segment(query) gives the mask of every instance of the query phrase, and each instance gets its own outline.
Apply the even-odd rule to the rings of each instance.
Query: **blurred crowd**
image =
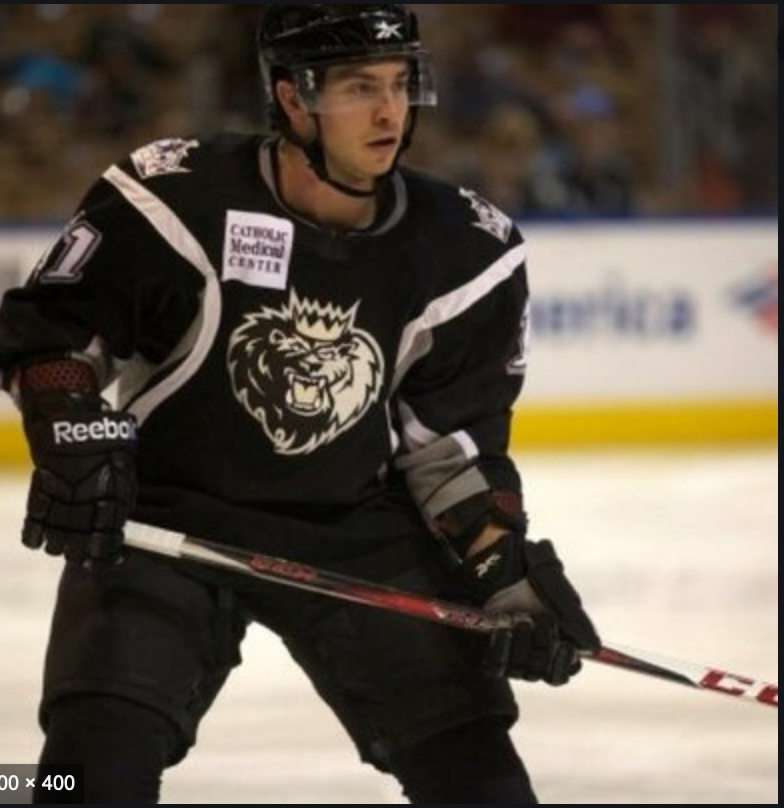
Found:
[[[738,214],[777,213],[778,197],[778,6],[769,4],[724,5],[710,4],[417,4],[425,36],[438,70],[441,110],[425,112],[409,164],[476,188],[518,217]],[[67,217],[88,183],[109,164],[151,139],[217,130],[258,131],[265,128],[254,39],[260,4],[75,4],[31,5],[0,5],[0,220],[53,219]]]

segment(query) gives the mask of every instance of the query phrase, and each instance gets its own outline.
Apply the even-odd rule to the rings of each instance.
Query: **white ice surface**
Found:
[[[772,681],[778,680],[778,456],[776,451],[728,452],[533,455],[519,458],[535,534],[554,538],[606,639]],[[523,717],[513,734],[544,804],[774,804],[778,802],[778,712],[594,666],[568,688],[556,691],[516,684]],[[163,802],[185,804],[402,804],[396,783],[359,764],[349,741],[272,634],[257,628],[244,645],[245,665],[234,675],[202,727],[199,745],[185,763],[165,776]],[[42,662],[60,562],[23,549],[18,542],[26,485],[22,478],[0,479],[0,763],[34,763],[42,740],[35,721]]]

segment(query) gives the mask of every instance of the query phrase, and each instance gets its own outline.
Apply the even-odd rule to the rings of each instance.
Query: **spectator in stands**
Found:
[[[137,23],[127,14],[124,6],[119,4],[106,4],[94,7],[100,10],[85,34],[82,52],[82,60],[89,70],[89,84],[82,103],[82,118],[89,128],[109,136],[120,134],[149,120],[154,108],[154,92],[156,83],[171,67],[170,61],[158,47],[146,29]]]

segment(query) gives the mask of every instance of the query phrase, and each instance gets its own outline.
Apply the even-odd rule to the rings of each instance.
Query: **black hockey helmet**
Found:
[[[364,196],[368,194],[335,183],[328,176],[320,135],[314,143],[301,143],[291,129],[289,122],[276,97],[275,84],[283,78],[296,84],[300,96],[318,122],[319,94],[327,68],[334,65],[399,58],[405,58],[410,66],[409,99],[411,118],[398,157],[410,146],[416,126],[418,106],[436,106],[437,95],[428,53],[422,47],[416,15],[406,6],[399,4],[273,4],[266,7],[258,34],[258,50],[270,123],[304,150],[320,178],[351,195]]]

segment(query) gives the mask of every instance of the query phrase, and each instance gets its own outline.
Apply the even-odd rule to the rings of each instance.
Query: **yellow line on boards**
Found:
[[[626,404],[613,406],[537,407],[520,407],[515,413],[512,432],[512,448],[564,448],[629,446],[737,444],[778,442],[778,404],[776,400],[738,403],[680,403],[669,405],[646,405]]]
[[[775,443],[778,439],[778,401],[653,405],[624,404],[611,406],[538,407],[522,406],[515,413],[512,430],[512,449],[566,449],[606,447],[719,445],[753,443]],[[0,468],[30,466],[29,454],[20,423],[15,419],[0,420]]]

